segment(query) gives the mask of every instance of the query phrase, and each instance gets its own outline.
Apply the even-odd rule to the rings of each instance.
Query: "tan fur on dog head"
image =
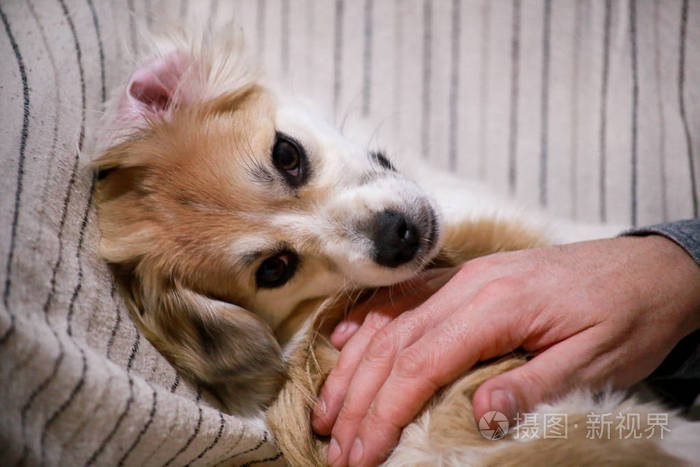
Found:
[[[100,253],[114,268],[125,296],[141,329],[163,354],[188,375],[212,386],[234,411],[245,412],[265,404],[280,386],[283,369],[281,350],[268,324],[245,309],[245,298],[235,292],[251,287],[241,282],[236,263],[226,263],[226,252],[231,239],[249,224],[238,213],[232,200],[252,206],[260,206],[261,194],[241,189],[244,184],[236,181],[246,177],[246,165],[226,163],[228,158],[247,159],[247,150],[266,144],[274,130],[270,115],[270,99],[261,88],[251,85],[201,106],[182,106],[167,120],[149,122],[150,128],[138,130],[134,136],[107,151],[96,163],[101,170],[110,170],[99,184],[98,200],[102,235]],[[250,142],[245,148],[235,144],[236,139]],[[250,121],[260,122],[260,128],[250,129]],[[252,129],[258,138],[248,137]]]
[[[434,206],[415,183],[402,177],[384,157],[346,140],[339,132],[271,92],[240,68],[232,44],[172,42],[136,70],[114,108],[112,138],[94,165],[100,172],[97,201],[102,235],[99,252],[112,267],[134,317],[143,332],[170,361],[188,375],[214,388],[230,409],[243,414],[262,407],[275,396],[284,374],[283,352],[277,340],[305,303],[354,289],[395,283],[412,276],[438,253],[441,234]],[[415,225],[415,250],[407,260],[387,266],[375,258],[378,218],[389,211]],[[281,140],[298,155],[296,168],[286,169],[274,157]],[[288,275],[275,282],[259,272],[271,260],[277,261],[270,267],[284,268]]]

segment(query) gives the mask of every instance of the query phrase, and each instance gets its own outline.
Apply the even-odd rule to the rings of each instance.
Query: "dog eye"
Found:
[[[272,160],[274,165],[282,174],[290,185],[295,187],[301,185],[306,179],[308,175],[308,163],[304,151],[298,143],[285,135],[277,133],[272,152]]]
[[[278,140],[273,151],[273,158],[275,165],[278,169],[286,171],[290,173],[290,175],[297,175],[299,170],[300,160],[299,154],[296,147],[291,142],[284,140]]]
[[[369,153],[372,161],[373,161],[383,168],[392,171],[396,171],[396,169],[383,152],[379,151],[373,151]]]
[[[298,257],[293,253],[289,251],[283,251],[263,261],[256,273],[256,283],[259,288],[275,288],[284,285],[295,273],[298,263]]]

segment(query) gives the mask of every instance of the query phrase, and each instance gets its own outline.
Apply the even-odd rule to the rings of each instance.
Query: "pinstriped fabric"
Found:
[[[235,441],[231,443],[228,449],[220,462],[219,460],[215,465],[218,466],[226,464],[230,464],[230,460],[236,455],[231,453],[235,452],[238,448],[238,445],[241,440],[246,434],[246,428],[244,425],[240,431],[238,438]]]
[[[223,461],[222,463],[230,462],[237,458],[258,450],[268,441],[268,436],[266,432],[261,439],[252,447],[250,448],[236,453],[231,456]]]
[[[215,437],[209,445],[203,450],[191,461],[186,465],[189,465],[203,458],[210,450],[216,446],[221,439],[221,435],[222,435],[225,424],[225,420],[223,414],[219,413],[219,428]]]
[[[423,25],[422,48],[422,82],[421,97],[421,156],[428,159],[430,155],[429,127],[431,108],[431,76],[432,42],[432,14],[433,8],[431,0],[424,0],[423,7]]]
[[[178,457],[189,448],[195,438],[199,433],[201,427],[202,421],[202,409],[199,405],[201,398],[202,391],[199,387],[197,391],[197,396],[195,401],[198,406],[198,416],[196,424],[192,433],[186,440],[184,444],[178,449],[175,452],[163,465],[166,466],[173,464]]]
[[[636,24],[637,22],[637,4],[636,0],[630,0],[629,7],[629,21],[630,46],[632,77],[632,108],[631,112],[632,116],[631,135],[632,144],[631,153],[631,182],[630,186],[632,203],[630,207],[630,223],[633,227],[637,225],[637,205],[636,201],[637,195],[637,162],[638,158],[637,151],[638,127],[639,86],[638,69],[637,34]]]
[[[257,2],[256,15],[257,43],[257,54],[260,58],[264,55],[265,49],[265,26],[266,0],[261,0]]]
[[[125,465],[126,462],[130,455],[138,445],[150,427],[152,425],[157,408],[157,392],[154,388],[152,391],[152,404],[146,421],[139,432],[134,440],[128,447],[125,451],[121,458],[118,460],[117,465],[120,466]]]
[[[509,165],[508,169],[509,191],[512,196],[515,192],[517,180],[517,159],[516,155],[517,147],[516,143],[518,138],[518,109],[519,79],[520,41],[521,4],[520,0],[513,0],[511,48],[511,76],[510,99],[509,145]]]
[[[334,63],[333,82],[333,108],[334,116],[337,118],[340,97],[342,86],[342,57],[343,35],[343,12],[344,4],[343,0],[335,0],[334,23],[335,27],[334,36]]]
[[[683,0],[681,11],[681,20],[679,36],[679,49],[678,82],[678,96],[680,112],[686,140],[688,159],[688,164],[690,179],[690,188],[692,201],[693,217],[698,217],[698,194],[695,167],[697,164],[693,150],[692,138],[686,108],[685,83],[687,42],[688,20],[689,0]]]
[[[451,60],[449,102],[449,133],[448,154],[449,168],[454,171],[457,167],[457,161],[458,155],[457,151],[458,141],[457,131],[458,125],[458,111],[457,107],[459,98],[460,47],[461,35],[461,0],[453,0],[451,11],[452,20],[451,25]]]
[[[582,12],[582,0],[576,0],[574,7],[574,30],[571,38],[573,51],[571,69],[572,67],[571,98],[569,104],[571,115],[570,119],[571,125],[570,154],[570,160],[571,202],[569,215],[572,219],[577,220],[579,215],[578,208],[579,201],[578,198],[578,145],[580,85],[581,87],[580,76],[581,48],[580,43],[582,35],[582,28],[581,24]]]
[[[108,359],[110,358],[110,354],[116,338],[117,332],[121,324],[121,306],[119,301],[115,299],[116,285],[117,284],[113,283],[110,295],[114,302],[115,317],[114,324],[109,335],[106,348],[106,352],[105,354]]]
[[[47,37],[40,44],[48,51],[46,64],[60,63],[59,85],[70,64],[88,61],[91,74],[75,71],[66,79],[77,92],[69,91],[64,101],[71,104],[60,109],[62,118],[50,122],[59,128],[51,131],[53,142],[47,154],[55,152],[57,161],[34,159],[42,162],[40,173],[62,175],[53,182],[47,182],[42,197],[47,204],[44,234],[35,231],[30,247],[48,248],[49,261],[45,289],[43,332],[49,332],[49,337],[35,343],[27,358],[11,359],[16,377],[25,378],[35,373],[37,365],[45,368],[27,381],[28,389],[17,395],[17,420],[24,420],[16,445],[21,451],[0,449],[3,462],[31,464],[42,462],[49,465],[61,462],[77,465],[99,464],[109,461],[124,465],[140,464],[148,455],[154,439],[160,440],[164,433],[157,426],[168,426],[169,417],[159,407],[159,402],[172,409],[175,400],[194,396],[188,383],[180,395],[163,397],[160,390],[143,381],[144,377],[155,378],[167,368],[165,361],[151,366],[147,375],[139,370],[145,364],[138,361],[154,356],[153,349],[133,332],[122,331],[124,321],[118,299],[109,299],[112,285],[103,269],[95,277],[94,236],[93,212],[90,207],[91,182],[82,167],[86,155],[70,149],[72,144],[56,144],[58,134],[70,134],[79,148],[86,137],[80,120],[93,120],[106,96],[106,61],[113,59],[116,50],[105,48],[99,31],[105,4],[53,0],[32,3],[27,7],[36,26]],[[259,441],[262,433],[256,429],[242,430],[241,422],[203,407],[198,436],[181,423],[173,424],[170,442],[181,440],[181,446],[192,447],[192,460],[210,462],[228,451],[228,444],[220,444],[223,439],[238,440],[242,451]],[[90,320],[89,332],[105,330],[102,351],[114,361],[102,375],[108,385],[127,389],[127,397],[116,393],[106,398],[108,387],[95,386],[102,366],[100,354],[84,345],[95,340],[83,336],[87,314],[95,305],[102,306],[111,320],[106,327],[98,320]],[[45,85],[53,80],[39,80],[26,96],[34,95],[39,102],[48,95],[60,96],[62,90]],[[122,360],[122,343],[131,334],[137,343],[128,359]],[[15,5],[9,5],[8,26],[23,31]],[[80,420],[76,427],[70,427],[85,404],[85,410],[95,407],[98,412]],[[50,12],[63,14],[63,36]],[[138,31],[125,29],[122,37],[131,37],[132,44],[137,44]],[[167,383],[174,391],[181,386],[179,376]],[[277,453],[260,448],[259,460]],[[75,451],[72,444],[79,439],[86,451]],[[59,172],[49,170],[48,166],[58,161]],[[21,349],[8,340],[10,353]],[[16,43],[19,51],[26,36],[22,35]],[[254,460],[254,456],[241,455],[242,462]],[[42,68],[31,60],[33,71]],[[114,384],[108,381],[125,381],[128,385]],[[24,289],[21,276],[15,284]],[[2,280],[12,281],[14,277],[7,274]],[[37,303],[20,296],[26,304]],[[62,53],[54,60],[54,49]],[[213,415],[217,423],[207,422]],[[55,44],[57,34],[63,41]],[[97,39],[88,43],[91,34]],[[30,196],[31,204],[39,200]],[[3,365],[3,376],[9,368]],[[133,376],[124,370],[135,370]],[[97,277],[103,285],[93,282]],[[102,287],[105,292],[95,294]],[[157,8],[155,1],[149,7]]]
[[[138,55],[139,51],[137,35],[137,29],[135,15],[134,0],[127,0],[127,10],[129,13],[129,33],[131,49],[133,51],[134,55]]]
[[[49,325],[49,329],[59,348],[57,357],[52,361],[50,374],[36,386],[21,407],[20,427],[24,439],[23,450],[19,461],[20,465],[25,462],[30,454],[30,441],[26,432],[26,428],[28,423],[27,419],[35,401],[43,392],[50,388],[51,383],[55,380],[65,356],[65,344],[54,327]],[[58,242],[58,257],[52,269],[52,275],[50,281],[50,289],[43,306],[44,315],[47,316],[54,301],[57,285],[57,275],[63,261],[63,235],[68,213],[68,209],[76,180],[79,160],[79,154],[75,153],[70,176],[62,206],[57,238]],[[81,146],[84,132],[81,124],[80,135]],[[43,441],[41,450],[43,459]],[[40,439],[44,439],[43,431]],[[85,105],[83,100],[83,110]],[[48,316],[46,320],[48,325]]]
[[[659,119],[659,124],[660,128],[658,142],[655,148],[658,155],[659,167],[660,202],[661,220],[665,222],[669,220],[668,213],[668,208],[666,164],[665,144],[666,124],[664,100],[660,92],[656,92],[656,96],[655,102]],[[662,85],[660,58],[661,60],[659,21],[659,3],[655,2],[653,6],[653,74],[656,88],[660,89]]]
[[[4,288],[3,293],[3,304],[10,320],[9,324],[0,335],[0,346],[14,333],[16,318],[10,310],[9,300],[12,283],[12,270],[16,239],[24,172],[26,142],[28,137],[29,113],[30,109],[29,88],[24,62],[4,11],[0,10],[0,14],[6,33],[11,45],[21,77],[23,98],[23,113],[17,169],[18,173],[14,201],[14,205],[11,224],[10,247],[7,256]]]
[[[612,0],[606,0],[605,5],[604,35],[602,57],[603,55],[602,79],[601,83],[600,100],[601,101],[600,110],[599,151],[599,178],[598,183],[600,204],[599,219],[602,223],[607,221],[606,196],[606,182],[605,184],[606,172],[607,142],[607,123],[608,85],[609,75],[611,22]]]
[[[79,159],[79,154],[83,147],[85,134],[86,112],[86,87],[82,57],[82,51],[73,20],[67,6],[63,0],[59,0],[63,14],[69,26],[73,38],[75,50],[75,56],[79,73],[81,102],[80,132],[78,138],[78,149],[75,157],[76,165]],[[46,458],[45,440],[51,426],[71,404],[78,392],[82,389],[87,368],[87,362],[85,353],[81,346],[75,345],[80,355],[81,368],[78,380],[70,391],[69,395],[48,418],[42,430],[40,440],[41,463],[45,464]],[[66,334],[72,337],[72,320],[76,301],[82,285],[83,275],[83,268],[81,260],[81,256],[85,230],[87,226],[87,218],[90,207],[94,185],[94,178],[90,187],[78,237],[78,242],[76,252],[78,267],[77,275],[78,279],[68,306]],[[52,380],[48,380],[46,385],[51,384]]]
[[[282,457],[282,452],[270,457],[258,460],[255,460],[247,462],[241,465],[241,467],[247,467],[253,465],[257,465],[266,463],[271,462],[277,460]]]
[[[28,9],[39,31],[40,37],[48,58],[54,83],[54,96],[55,108],[53,117],[54,123],[52,130],[52,139],[50,148],[47,157],[49,161],[53,161],[56,156],[56,150],[58,142],[59,130],[61,126],[61,77],[57,65],[55,56],[50,47],[44,27],[37,14],[32,2],[28,0],[26,3]],[[49,182],[52,172],[52,164],[48,163],[42,177],[43,181],[43,185],[40,206],[46,206],[50,183]],[[46,222],[41,222],[37,231],[34,245],[38,248],[43,236],[45,226]]]
[[[181,380],[179,379],[181,378],[179,373],[177,373],[171,386],[170,387],[170,392],[173,393],[176,391],[179,385]]]
[[[393,59],[392,63],[393,67],[392,80],[390,84],[392,88],[391,92],[394,105],[398,109],[401,95],[403,74],[402,59],[404,42],[403,39],[402,16],[400,8],[400,0],[396,0],[393,6],[393,14],[394,24],[391,32],[393,41]],[[392,137],[398,140],[401,133],[401,118],[395,115],[392,119],[393,123],[391,126],[392,130]]]
[[[371,93],[372,58],[373,20],[373,0],[365,0],[363,22],[364,20],[363,63],[362,105],[362,113],[363,117],[367,117],[370,113]]]
[[[700,104],[692,84],[700,78],[700,4],[686,0],[654,2],[598,0],[566,3],[547,0],[454,0],[445,3],[420,0],[346,2],[342,0],[135,1],[131,0],[32,0],[1,3],[3,30],[0,47],[8,66],[1,69],[3,113],[0,117],[0,170],[9,175],[2,183],[0,242],[4,309],[0,317],[0,399],[10,402],[0,417],[0,428],[14,444],[0,451],[1,463],[89,465],[169,465],[192,464],[274,465],[283,461],[264,430],[218,411],[213,398],[176,373],[133,328],[107,271],[93,253],[98,236],[91,206],[92,180],[83,167],[92,155],[80,152],[111,88],[126,78],[129,52],[142,50],[141,31],[158,28],[161,21],[200,15],[213,28],[237,17],[252,51],[271,73],[320,105],[350,136],[363,123],[373,134],[360,142],[419,157],[472,178],[481,178],[496,190],[563,215],[585,220],[641,225],[697,215],[699,190]]]
[[[550,54],[551,14],[551,0],[545,0],[544,4],[543,19],[542,48],[542,70],[540,112],[541,117],[540,134],[540,160],[539,183],[539,203],[543,206],[547,206],[547,167],[549,155],[548,147],[549,141],[548,129],[549,123],[549,94],[550,82],[549,78],[550,74]]]
[[[291,39],[290,34],[290,0],[281,0],[281,23],[280,27],[281,31],[280,54],[281,67],[283,75],[287,77],[290,71],[290,60],[289,43]]]
[[[118,415],[114,425],[97,449],[91,454],[86,463],[86,465],[93,465],[97,459],[104,450],[106,446],[113,438],[115,434],[120,427],[132,406],[134,398],[134,391],[133,387],[134,383],[133,379],[129,373],[133,366],[133,362],[139,347],[140,339],[140,334],[137,333],[128,361],[126,369],[127,373],[129,388],[129,394],[123,411]]]
[[[482,180],[486,179],[486,162],[489,156],[487,135],[488,131],[487,116],[487,112],[489,107],[491,52],[490,48],[491,42],[491,2],[483,2],[480,9],[481,22],[480,53],[480,65],[478,69],[480,74],[479,87],[479,121],[477,131],[479,141],[477,159],[478,157],[478,178]]]

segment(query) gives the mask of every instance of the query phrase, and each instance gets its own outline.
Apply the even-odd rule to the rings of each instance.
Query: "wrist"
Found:
[[[649,271],[654,280],[659,280],[675,292],[675,298],[670,305],[675,307],[683,314],[679,324],[679,340],[696,330],[700,329],[700,267],[686,250],[672,239],[661,234],[653,233],[646,236],[637,238],[644,241],[646,249],[662,256],[664,261],[656,271]]]

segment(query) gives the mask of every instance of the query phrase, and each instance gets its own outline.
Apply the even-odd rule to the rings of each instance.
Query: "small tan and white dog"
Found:
[[[308,416],[321,382],[333,366],[338,353],[323,336],[363,291],[402,282],[428,267],[457,264],[491,252],[535,247],[552,241],[543,233],[542,223],[453,180],[358,145],[295,102],[272,90],[247,68],[237,40],[200,34],[198,39],[172,38],[155,42],[152,54],[141,63],[111,105],[103,151],[93,164],[98,170],[98,209],[102,237],[99,250],[114,272],[123,296],[140,330],[181,372],[212,389],[230,412],[251,417],[265,417],[288,461],[294,465],[323,465],[327,441],[313,436]],[[483,439],[473,421],[470,400],[477,386],[488,377],[525,362],[516,356],[475,369],[441,392],[404,432],[401,442],[387,462],[392,465],[506,465],[614,462],[629,465],[669,465],[692,461],[699,428],[671,414],[667,436],[639,440],[585,439],[585,416],[590,413],[650,413],[663,408],[614,397],[597,400],[582,392],[537,410],[568,414],[568,439],[516,439],[511,436],[497,442]]]

